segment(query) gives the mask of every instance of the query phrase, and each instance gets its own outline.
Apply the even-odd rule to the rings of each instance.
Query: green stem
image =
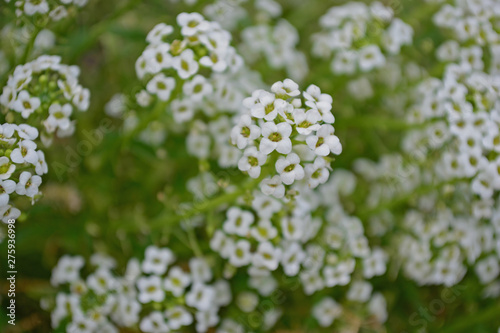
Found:
[[[35,26],[35,29],[30,37],[23,54],[19,61],[17,65],[25,64],[27,61],[29,57],[34,46],[35,41],[39,33],[42,29],[42,27]]]
[[[480,312],[475,312],[467,316],[460,318],[453,323],[446,327],[433,330],[435,332],[445,333],[466,332],[470,332],[472,328],[476,327],[477,328],[479,324],[486,323],[490,322],[499,318],[500,314],[500,303],[497,303],[484,310],[478,311]]]
[[[190,246],[194,253],[197,257],[202,257],[203,255],[197,240],[196,237],[196,235],[194,229],[192,225],[188,225],[187,228],[187,233],[189,241]]]

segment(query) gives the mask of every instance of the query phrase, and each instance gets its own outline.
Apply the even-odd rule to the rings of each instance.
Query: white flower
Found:
[[[262,127],[262,135],[263,137],[260,142],[259,151],[267,155],[268,155],[275,150],[282,154],[289,154],[292,149],[292,145],[291,141],[289,137],[292,132],[292,127],[287,123],[280,123],[277,125],[273,122],[266,122]]]
[[[213,307],[213,303],[215,299],[215,291],[213,287],[205,285],[201,283],[194,283],[191,288],[191,289],[186,295],[185,300],[187,305],[191,307],[195,308],[200,311],[207,311]]]
[[[276,270],[279,264],[281,256],[281,249],[275,248],[271,243],[266,241],[258,244],[257,250],[253,256],[252,261],[253,265],[260,267],[265,267],[272,271]]]
[[[251,178],[259,178],[261,171],[261,167],[267,160],[267,154],[262,153],[257,150],[257,148],[252,146],[252,147],[247,147],[238,163],[238,168],[242,171],[246,171]]]
[[[292,80],[290,79],[285,79],[283,82],[279,81],[273,84],[271,88],[271,91],[277,95],[280,96],[288,95],[286,96],[290,97],[296,97],[300,95],[299,85]]]
[[[242,115],[239,120],[237,125],[232,129],[231,134],[231,139],[233,144],[236,144],[239,149],[243,149],[252,142],[260,136],[261,130],[259,126],[252,124],[252,118],[248,115]]]
[[[160,275],[164,274],[166,271],[168,266],[174,262],[175,258],[171,250],[167,248],[159,248],[152,245],[147,248],[145,252],[145,258],[142,264],[142,269],[144,273],[148,273]]]
[[[168,325],[171,330],[178,330],[182,327],[191,325],[193,322],[193,318],[191,314],[185,307],[181,306],[175,306],[167,310],[166,310],[165,314],[168,320]]]
[[[250,251],[250,247],[251,247],[250,243],[246,240],[238,240],[234,245],[234,246],[229,257],[229,261],[233,266],[238,267],[244,266],[249,264],[252,259],[252,255]]]
[[[15,165],[11,163],[11,161],[8,157],[4,156],[0,156],[0,180],[4,180],[9,179],[16,169]]]
[[[22,164],[26,163],[30,163],[34,165],[38,162],[38,156],[35,150],[37,146],[33,141],[27,140],[23,140],[19,142],[19,148],[15,148],[11,153],[10,158],[14,163]]]
[[[351,286],[346,296],[348,300],[360,302],[365,302],[369,300],[371,293],[373,288],[371,284],[365,281],[355,281]]]
[[[249,313],[255,310],[255,309],[258,305],[259,301],[259,297],[255,293],[246,291],[247,292],[242,292],[237,295],[236,300],[236,304],[240,309],[242,311],[246,313]]]
[[[56,266],[53,268],[51,278],[51,283],[54,287],[64,283],[71,283],[80,280],[80,269],[84,266],[84,262],[83,257],[77,256],[72,257],[68,255],[63,255],[59,260]]]
[[[186,49],[178,56],[173,59],[172,65],[181,79],[186,79],[197,73],[199,68],[199,65],[194,58],[194,52],[190,49]]]
[[[250,232],[253,238],[260,242],[262,242],[274,239],[277,236],[278,232],[277,230],[268,219],[261,219],[255,227],[252,227]]]
[[[10,205],[7,205],[3,207],[0,207],[0,213],[1,219],[3,222],[7,222],[10,219],[17,219],[21,214],[20,210]]]
[[[49,133],[54,132],[58,127],[63,130],[67,130],[70,126],[71,122],[69,118],[72,113],[72,107],[69,103],[62,106],[58,103],[53,103],[49,108],[49,116],[44,122],[45,127]]]
[[[307,164],[305,167],[305,172],[309,187],[312,188],[316,188],[318,185],[323,184],[328,180],[329,176],[329,172],[327,164],[324,158],[319,157],[315,159],[314,164]]]
[[[192,258],[189,262],[189,266],[193,282],[194,283],[200,283],[207,282],[211,280],[213,275],[210,267],[208,263],[205,259],[201,258]]]
[[[267,178],[262,180],[260,186],[262,192],[267,195],[272,195],[277,198],[279,199],[284,197],[285,193],[285,187],[282,182],[280,176],[276,175],[271,178]]]
[[[254,217],[252,213],[247,211],[242,210],[237,207],[232,207],[228,209],[226,214],[227,218],[223,225],[223,229],[226,233],[238,235],[244,237],[249,233],[250,227],[254,221]]]
[[[201,101],[205,96],[210,95],[213,91],[212,85],[208,82],[206,78],[201,75],[196,75],[191,80],[184,83],[183,88],[183,93],[187,96],[194,101]]]
[[[277,161],[275,165],[276,170],[279,174],[282,182],[286,185],[290,185],[294,183],[295,180],[300,180],[304,178],[304,170],[300,163],[300,159],[298,155],[293,152],[285,157],[280,157]]]
[[[231,252],[234,246],[234,244],[233,240],[220,230],[216,230],[210,241],[210,248],[215,251],[219,253],[221,257],[227,259],[231,254]]]
[[[94,273],[88,276],[87,280],[87,284],[89,288],[93,290],[97,295],[102,295],[113,289],[115,286],[115,280],[108,268],[101,267]]]
[[[158,44],[163,42],[163,38],[166,36],[170,35],[173,31],[173,27],[164,23],[160,23],[155,26],[148,34],[145,40],[151,44]]]
[[[323,124],[314,136],[309,136],[306,138],[306,142],[309,148],[314,151],[317,155],[322,156],[329,156],[330,152],[337,155],[342,152],[342,146],[338,137],[334,135],[334,130],[333,126],[327,124]]]
[[[317,304],[313,308],[312,313],[315,318],[318,322],[320,326],[324,327],[328,327],[332,325],[333,321],[337,318],[342,314],[342,310],[341,306],[330,297],[325,297]]]
[[[39,150],[37,152],[38,157],[38,161],[35,165],[35,171],[37,175],[42,175],[47,173],[48,172],[48,168],[43,151]]]
[[[9,205],[8,204],[10,197],[9,195],[16,189],[16,184],[14,181],[10,180],[0,180],[0,207],[5,207],[3,206]]]
[[[147,91],[152,94],[156,94],[160,100],[164,101],[168,101],[170,97],[172,91],[175,87],[175,79],[171,77],[166,77],[162,72],[153,77],[148,83],[146,87]]]
[[[303,288],[304,286],[304,291],[306,295],[310,295],[314,293],[316,291],[320,290],[324,288],[324,284],[323,281],[319,275],[317,271],[306,271],[301,273],[300,274],[300,278],[302,282]]]
[[[37,13],[44,14],[48,12],[49,10],[49,5],[46,0],[27,0],[24,4],[24,11],[27,15],[31,16]]]
[[[171,292],[176,297],[180,297],[184,292],[187,286],[191,283],[191,279],[189,275],[183,271],[180,267],[174,267],[169,270],[168,275],[164,282],[164,286],[166,290]]]
[[[288,276],[296,276],[299,272],[301,264],[306,256],[304,252],[299,243],[295,242],[289,242],[283,249],[283,253],[281,257],[281,264],[283,268],[284,273]]]
[[[490,255],[490,256],[480,261],[476,264],[475,269],[476,273],[482,284],[486,284],[494,280],[500,273],[500,266],[498,257],[494,256],[495,255]]]
[[[381,67],[386,64],[386,60],[380,49],[377,45],[369,45],[362,48],[359,52],[359,66],[362,71],[365,72],[371,71],[372,69]]]
[[[18,93],[17,99],[13,107],[16,111],[21,113],[22,117],[26,119],[27,118],[40,107],[41,103],[39,97],[31,97],[29,93],[25,90]]]
[[[17,128],[17,132],[20,138],[33,141],[34,140],[38,137],[39,132],[38,131],[35,127],[30,126],[26,124],[20,124]],[[3,132],[4,137],[11,137],[13,132],[12,132],[14,128],[12,125],[10,128],[6,127],[11,124],[4,124],[4,134]]]
[[[203,16],[198,13],[180,13],[177,17],[177,23],[182,27],[181,31],[182,35],[187,36],[193,36],[201,32],[208,31],[210,27],[210,23],[203,18]]]
[[[169,326],[167,324],[164,315],[158,311],[154,311],[142,319],[139,326],[141,331],[148,333],[166,333],[170,332]]]
[[[27,171],[23,171],[19,177],[19,181],[16,186],[16,193],[20,195],[25,195],[32,198],[39,193],[38,188],[42,181],[41,177],[37,175],[33,175]]]
[[[275,119],[286,107],[287,103],[282,99],[276,98],[275,94],[262,90],[260,90],[255,103],[251,106],[250,111],[251,115],[256,118],[260,119],[264,119],[267,121],[271,121]]]
[[[192,103],[189,99],[181,100],[176,99],[172,101],[170,106],[172,111],[175,122],[180,123],[186,122],[192,120],[194,116],[195,110],[193,103]]]
[[[151,302],[162,302],[165,298],[165,293],[162,288],[162,282],[160,277],[155,275],[147,277],[140,277],[137,281],[137,287],[139,292],[138,299],[143,304]]]

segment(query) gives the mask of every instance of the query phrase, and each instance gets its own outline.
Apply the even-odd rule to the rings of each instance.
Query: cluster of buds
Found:
[[[44,55],[31,62],[16,67],[13,73],[9,78],[0,98],[0,104],[8,122],[17,123],[26,122],[40,130],[40,138],[47,147],[52,143],[54,135],[61,138],[72,135],[75,129],[75,121],[71,119],[74,111],[86,111],[89,106],[90,91],[79,84],[78,79],[80,71],[78,67],[65,65],[60,63],[61,59],[59,56],[52,56]]]

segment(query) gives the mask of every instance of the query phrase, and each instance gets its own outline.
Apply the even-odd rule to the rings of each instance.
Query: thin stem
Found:
[[[189,241],[190,246],[194,253],[197,257],[202,257],[203,255],[197,240],[196,237],[196,235],[194,229],[192,225],[188,225],[187,228],[187,233]]]
[[[42,29],[41,27],[35,25],[35,29],[30,37],[23,54],[19,61],[17,65],[24,64],[26,63],[29,57],[34,46],[35,41],[39,33]]]

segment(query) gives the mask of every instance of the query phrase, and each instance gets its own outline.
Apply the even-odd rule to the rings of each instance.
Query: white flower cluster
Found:
[[[33,203],[40,195],[39,188],[42,182],[41,176],[47,173],[48,169],[44,154],[41,150],[37,150],[37,145],[34,141],[38,136],[38,129],[25,124],[17,125],[7,123],[0,125],[0,218],[4,223],[11,219],[17,219],[21,213],[18,209],[11,205],[12,200],[18,197],[24,196],[29,197]]]
[[[322,93],[316,85],[309,86],[306,91],[301,92],[298,85],[289,78],[281,82],[276,82],[272,87],[270,92],[263,90],[257,90],[249,97],[244,100],[245,109],[238,122],[231,132],[231,139],[234,145],[243,151],[243,156],[238,163],[238,168],[248,173],[251,178],[259,178],[261,174],[261,168],[267,164],[276,169],[277,175],[263,180],[262,185],[262,191],[266,194],[281,198],[285,195],[285,187],[304,179],[312,189],[326,182],[329,176],[329,164],[327,157],[333,154],[337,155],[341,153],[342,147],[332,124],[336,121],[331,111],[332,107],[332,96]]]
[[[244,55],[246,61],[252,63],[257,62],[262,54],[270,67],[276,70],[283,69],[287,71],[288,76],[297,81],[302,81],[309,72],[306,56],[301,52],[297,50],[297,45],[299,41],[299,36],[298,32],[294,26],[284,19],[280,19],[275,25],[267,24],[259,24],[247,27],[241,33],[242,43],[239,48],[242,55]]]
[[[411,132],[404,142],[406,151],[439,149],[445,146],[446,150],[442,154],[441,162],[436,167],[436,171],[443,179],[470,178],[472,191],[477,194],[484,200],[491,199],[500,189],[500,159],[498,155],[500,151],[500,78],[482,72],[481,50],[479,50],[479,61],[475,67],[469,63],[460,65],[452,64],[447,66],[443,80],[429,79],[419,87],[419,103],[412,108],[411,119],[416,122],[431,121],[431,124],[424,129]]]
[[[88,0],[59,0],[55,1],[47,0],[13,0],[16,8],[16,14],[18,17],[23,16],[30,16],[45,15],[49,17],[52,21],[58,21],[64,18],[68,17],[70,8],[75,7],[80,8],[85,6],[88,2]],[[5,0],[8,4],[11,0]]]
[[[219,323],[219,309],[231,302],[232,296],[229,284],[223,280],[213,281],[213,273],[208,262],[201,258],[191,258],[187,264],[188,272],[181,266],[174,266],[175,258],[170,249],[150,246],[145,250],[145,259],[141,262],[135,258],[130,259],[123,275],[112,273],[117,263],[111,258],[98,254],[92,256],[91,263],[96,269],[84,279],[80,274],[85,260],[81,257],[63,256],[52,272],[51,282],[55,286],[69,286],[70,293],[59,292],[52,307],[52,325],[54,329],[65,325],[67,332],[84,332],[88,333],[119,332],[121,328],[139,327],[141,332],[150,333],[161,333],[186,329],[193,325],[197,332],[205,332]]]
[[[253,79],[254,74],[244,67],[242,59],[231,45],[231,34],[222,29],[218,23],[207,21],[199,13],[181,13],[176,17],[181,38],[178,39],[174,27],[162,23],[153,28],[147,37],[149,45],[137,61],[136,68],[139,78],[147,80],[146,89],[136,95],[136,103],[143,108],[148,107],[152,104],[154,95],[159,101],[160,107],[168,111],[164,114],[173,118],[175,126],[170,129],[175,133],[186,128],[191,129],[187,138],[187,147],[190,154],[202,159],[215,156],[222,167],[232,166],[236,165],[239,152],[229,144],[227,138],[224,134],[230,130],[232,123],[229,116],[238,112],[244,97],[254,90],[259,79]],[[166,136],[165,122],[160,119],[162,115],[158,116],[140,136],[148,142],[160,144]],[[132,130],[138,123],[137,116],[131,113],[126,120]]]
[[[443,4],[439,11],[434,15],[433,20],[436,25],[441,28],[450,33],[454,40],[464,44],[471,43],[479,45],[484,45],[498,43],[499,39],[499,35],[496,29],[496,23],[500,15],[498,8],[498,4],[496,0],[465,1],[456,0],[451,3],[447,3]]]
[[[320,24],[323,30],[313,35],[313,54],[326,59],[333,57],[330,68],[333,74],[345,74],[349,75],[361,72],[365,73],[384,66],[387,61],[387,57],[399,54],[402,46],[411,44],[413,39],[413,28],[398,18],[394,18],[392,8],[385,6],[379,2],[372,2],[369,6],[361,2],[351,1],[344,5],[332,7],[327,13],[320,18]]]
[[[319,193],[304,186],[294,200],[284,203],[282,201],[255,191],[250,206],[242,204],[230,207],[226,213],[226,219],[219,230],[216,230],[210,242],[210,247],[229,263],[232,268],[246,267],[250,277],[249,285],[265,296],[271,294],[279,285],[273,274],[281,267],[284,275],[291,277],[298,276],[306,294],[310,295],[318,291],[336,286],[348,285],[357,264],[362,268],[360,274],[366,279],[385,274],[387,257],[384,251],[378,248],[370,250],[368,240],[364,235],[364,229],[360,220],[345,213],[340,202],[341,197],[352,193],[355,180],[350,173],[343,171],[334,175],[329,182],[322,187]],[[328,211],[323,218],[313,215],[319,208]]]
[[[90,91],[79,84],[78,79],[80,71],[77,66],[68,66],[60,63],[61,59],[59,56],[52,56],[44,55],[31,62],[16,67],[3,90],[0,100],[1,109],[4,114],[11,113],[18,122],[26,122],[40,130],[40,138],[45,145],[51,145],[54,135],[61,138],[72,135],[75,129],[75,121],[70,119],[75,110],[85,111],[89,108]]]

